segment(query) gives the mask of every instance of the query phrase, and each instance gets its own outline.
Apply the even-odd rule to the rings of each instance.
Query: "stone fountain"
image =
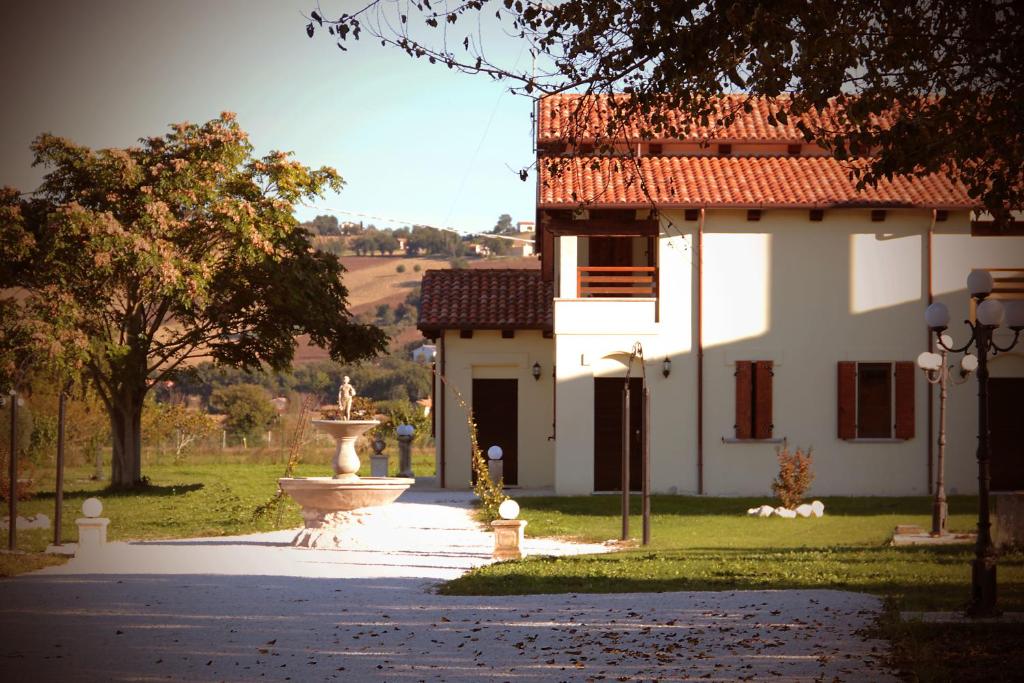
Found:
[[[355,391],[346,376],[339,391],[339,404],[344,420],[312,420],[313,425],[335,438],[336,448],[333,460],[334,477],[279,478],[279,487],[301,505],[304,527],[292,541],[295,546],[313,548],[364,548],[380,531],[378,522],[387,525],[387,516],[381,514],[381,508],[393,502],[415,481],[411,478],[397,477],[360,477],[357,473],[360,467],[360,460],[354,446],[359,436],[380,423],[376,420],[351,420],[351,406]]]

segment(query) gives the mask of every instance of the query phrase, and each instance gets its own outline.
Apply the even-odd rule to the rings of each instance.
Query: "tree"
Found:
[[[710,129],[728,124],[752,105],[749,97],[718,99],[723,92],[765,96],[774,106],[773,119],[783,124],[792,119],[807,140],[818,143],[839,159],[862,158],[850,170],[863,186],[896,174],[923,175],[941,170],[957,177],[1002,224],[1009,218],[1009,210],[1024,207],[1024,50],[1020,38],[1024,5],[1014,0],[871,0],[844,3],[831,0],[781,0],[768,4],[753,0],[689,0],[667,3],[632,0],[567,0],[557,3],[484,0],[434,6],[427,2],[391,3],[373,0],[354,13],[331,18],[312,11],[306,30],[310,37],[324,27],[341,48],[364,33],[414,56],[458,70],[510,81],[515,91],[535,96],[566,92],[623,96],[599,100],[583,98],[563,126],[575,140],[584,133],[599,135],[606,150],[628,125],[647,136],[672,138],[695,124]],[[491,62],[479,36],[489,33],[486,21],[495,22],[527,44],[535,58],[528,70]],[[596,132],[589,124],[594,106],[607,107],[610,114]],[[455,31],[461,19],[466,26],[462,41]],[[671,116],[678,109],[690,116]]]
[[[498,219],[492,231],[493,234],[507,234],[515,232],[515,228],[512,222],[512,217],[508,214],[501,214]]]
[[[238,438],[255,439],[273,424],[277,417],[276,409],[270,401],[270,396],[263,387],[253,384],[239,384],[215,390],[211,396],[211,406],[225,415],[224,427],[228,433]]]
[[[45,327],[56,311],[55,353],[81,353],[81,365],[109,413],[113,443],[112,484],[128,487],[141,482],[141,415],[148,390],[194,359],[207,358],[225,366],[285,368],[293,357],[296,335],[306,334],[338,360],[366,359],[385,348],[386,336],[373,326],[356,324],[347,310],[347,291],[341,280],[343,269],[335,256],[311,249],[310,236],[292,216],[297,203],[343,183],[331,168],[309,169],[280,151],[254,158],[251,144],[230,113],[203,124],[178,123],[164,136],[143,138],[137,147],[95,150],[47,133],[33,141],[34,162],[48,170],[40,189],[26,197],[9,188],[0,193],[0,210],[6,217],[0,249],[0,289],[18,292],[16,305],[4,305],[11,319],[29,331]]]
[[[178,461],[198,440],[213,433],[216,429],[216,422],[207,414],[197,410],[190,410],[180,403],[158,403],[154,401],[147,401],[143,411],[142,431],[146,439],[158,443],[170,440],[174,451],[174,460]]]
[[[382,254],[386,253],[390,256],[401,247],[400,246],[398,241],[390,230],[385,230],[378,234],[377,247]]]
[[[303,223],[302,226],[308,229],[312,234],[322,236],[340,236],[341,234],[337,217],[330,215],[318,215],[313,220]]]

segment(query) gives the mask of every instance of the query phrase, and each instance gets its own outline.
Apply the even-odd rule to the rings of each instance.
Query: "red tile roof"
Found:
[[[538,141],[542,143],[576,137],[581,141],[593,141],[596,137],[635,140],[641,139],[640,126],[631,124],[609,136],[608,125],[613,119],[609,96],[588,96],[563,94],[543,98],[538,104]],[[783,126],[768,124],[768,115],[788,106],[788,97],[782,96],[773,104],[763,97],[749,97],[751,112],[744,112],[742,106],[748,95],[724,95],[712,99],[713,109],[722,114],[732,111],[737,114],[733,124],[727,127],[693,125],[689,131],[673,140],[688,142],[699,142],[713,139],[726,142],[804,143],[804,137],[795,125],[797,118],[791,115]],[[801,116],[813,129],[825,124],[834,129],[837,125],[838,107],[832,107],[822,111],[811,110]],[[682,130],[687,118],[679,110],[667,110],[665,114],[667,126]],[[887,117],[872,117],[871,122],[885,128],[889,125]],[[579,130],[572,129],[574,115],[578,109],[580,116],[575,117]],[[653,141],[664,142],[668,140],[655,134]]]
[[[880,181],[877,186],[859,190],[848,174],[849,164],[827,157],[767,156],[664,156],[633,159],[612,157],[560,158],[560,172],[552,173],[547,158],[540,159],[540,182],[538,208],[549,209],[588,206],[596,208],[646,208],[653,202],[660,208],[815,208],[846,207],[966,209],[977,206],[962,185],[943,175],[933,174],[919,178],[900,176]]]
[[[504,330],[525,329],[553,330],[553,283],[543,281],[539,270],[508,269],[482,269],[476,270],[457,269],[453,270],[427,270],[422,281],[420,312],[418,328],[425,333],[436,333],[446,329],[500,329]]]

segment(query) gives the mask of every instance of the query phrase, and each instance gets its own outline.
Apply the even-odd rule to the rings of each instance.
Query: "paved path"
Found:
[[[430,591],[437,582],[489,561],[491,537],[475,528],[468,516],[467,495],[410,491],[393,508],[396,527],[372,552],[305,550],[288,547],[291,531],[240,537],[112,545],[106,560],[88,565],[78,561],[0,583],[0,679],[7,681],[213,681],[286,680],[403,681],[772,680],[893,681],[880,664],[886,644],[862,639],[855,631],[869,625],[881,605],[874,597],[834,591],[790,591],[481,597],[444,597]],[[527,549],[533,553],[595,552],[605,548],[534,539]]]

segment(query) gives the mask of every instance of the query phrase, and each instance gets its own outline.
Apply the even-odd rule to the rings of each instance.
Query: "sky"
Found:
[[[133,145],[139,137],[164,133],[171,122],[209,120],[223,111],[233,111],[260,155],[272,149],[292,151],[304,165],[335,167],[346,181],[346,188],[296,212],[301,220],[323,212],[384,227],[401,227],[372,216],[472,231],[490,231],[500,214],[509,213],[515,221],[533,219],[536,183],[534,174],[524,183],[517,172],[532,163],[531,99],[507,92],[507,86],[483,76],[460,74],[364,39],[342,53],[324,32],[309,40],[304,19],[316,0],[181,0],[173,2],[101,0],[7,1],[0,4],[0,61],[6,68],[4,105],[0,110],[0,183],[26,191],[37,188],[44,170],[33,167],[29,143],[41,132],[51,132],[95,148]],[[530,59],[519,44],[497,35],[490,48],[510,64]],[[327,16],[360,7],[364,2],[322,0]]]

